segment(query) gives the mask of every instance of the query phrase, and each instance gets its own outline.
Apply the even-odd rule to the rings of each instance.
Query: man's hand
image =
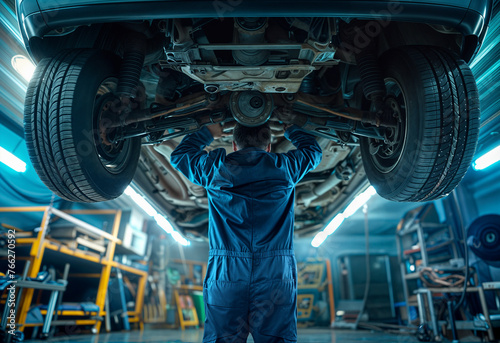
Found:
[[[222,130],[222,126],[218,123],[214,124],[212,124],[207,126],[208,129],[211,133],[214,139],[221,138],[223,133]]]

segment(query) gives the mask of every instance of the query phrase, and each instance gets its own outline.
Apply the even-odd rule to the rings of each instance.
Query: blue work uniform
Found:
[[[206,277],[204,281],[204,297],[206,313],[205,329],[203,342],[245,342],[250,332],[256,342],[296,342],[296,264],[293,247],[295,186],[306,174],[320,163],[322,156],[321,148],[314,137],[306,133],[296,126],[292,126],[285,133],[285,137],[290,140],[297,149],[284,153],[269,153],[264,150],[252,147],[242,149],[226,155],[226,149],[216,149],[208,153],[203,149],[213,141],[213,136],[206,127],[195,133],[186,136],[171,155],[171,164],[195,184],[205,187],[208,193],[209,213],[208,237],[210,249]]]

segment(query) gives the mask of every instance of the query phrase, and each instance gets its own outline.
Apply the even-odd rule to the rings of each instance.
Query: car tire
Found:
[[[388,200],[415,202],[435,200],[448,195],[460,182],[471,163],[477,145],[480,113],[478,90],[469,66],[455,54],[444,49],[429,47],[406,47],[391,50],[383,55],[380,59],[387,91],[386,104],[394,108],[399,124],[387,134],[385,141],[368,138],[361,138],[360,143],[361,153],[367,177],[380,195]]]
[[[108,102],[118,99],[112,93],[113,87],[117,82],[121,59],[110,53],[98,50],[70,50],[64,51],[53,57],[44,59],[38,65],[27,91],[24,116],[25,136],[31,162],[40,178],[50,190],[63,199],[76,202],[94,202],[110,200],[120,196],[133,178],[138,162],[141,144],[140,139],[134,138],[111,144],[106,140],[108,144],[104,145],[100,134],[98,122],[102,111],[96,109],[106,98]]]

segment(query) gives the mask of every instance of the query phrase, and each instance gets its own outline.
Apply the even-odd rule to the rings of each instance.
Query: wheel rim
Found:
[[[386,77],[385,82],[387,93],[385,100],[385,104],[391,108],[394,115],[398,121],[397,127],[387,129],[384,141],[376,139],[369,139],[370,157],[374,166],[378,172],[385,174],[392,172],[400,162],[403,155],[404,155],[408,129],[407,112],[407,103],[405,95],[399,83],[394,79]]]
[[[109,129],[103,119],[103,114],[108,111],[119,103],[119,99],[114,93],[116,89],[118,81],[116,78],[108,78],[102,82],[97,91],[94,103],[94,115],[93,126],[96,133],[94,136],[94,141],[100,162],[105,169],[112,174],[120,174],[126,167],[129,161],[131,150],[130,140],[121,140],[117,142],[114,139],[117,133],[117,129]]]

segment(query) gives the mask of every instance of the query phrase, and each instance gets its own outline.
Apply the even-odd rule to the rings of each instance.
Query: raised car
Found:
[[[228,134],[236,122],[250,126],[269,122],[273,130],[272,152],[285,152],[294,147],[283,137],[283,124],[296,124],[317,136],[324,152],[322,163],[296,186],[296,229],[300,232],[312,232],[370,182],[382,197],[396,201],[430,201],[447,195],[457,186],[471,163],[478,137],[480,109],[478,91],[468,64],[477,52],[486,33],[492,5],[490,0],[418,0],[396,1],[278,0],[178,1],[17,0],[17,11],[21,31],[26,47],[37,66],[27,92],[25,106],[25,132],[31,160],[39,176],[52,191],[69,201],[92,202],[114,199],[120,195],[132,180],[186,232],[201,233],[207,225],[207,198],[205,190],[190,183],[169,164],[169,156],[182,137],[212,123],[221,123]],[[208,149],[223,148],[231,151],[231,139],[229,135],[215,141]]]

